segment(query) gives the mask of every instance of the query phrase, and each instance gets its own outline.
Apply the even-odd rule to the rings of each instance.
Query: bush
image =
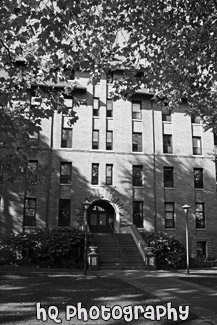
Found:
[[[153,247],[153,252],[156,256],[156,265],[157,269],[166,269],[171,268],[175,269],[180,268],[184,268],[186,265],[186,250],[184,246],[182,245],[180,241],[173,236],[168,236],[167,234],[160,232],[154,233],[150,233],[146,232],[141,234],[144,240],[148,245],[149,247]]]
[[[216,267],[217,265],[217,261],[215,257],[209,256],[211,257],[206,258],[200,257],[190,257],[190,267],[193,268],[205,268]]]
[[[57,268],[61,267],[74,268],[79,268],[83,267],[83,259],[84,237],[83,233],[77,230],[70,228],[56,228],[50,231],[42,229],[37,230],[31,233],[12,234],[3,238],[0,242],[0,265],[7,265],[22,266],[33,267],[40,267]]]

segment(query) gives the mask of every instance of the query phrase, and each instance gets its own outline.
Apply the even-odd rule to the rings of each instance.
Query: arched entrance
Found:
[[[114,230],[115,215],[115,211],[113,207],[108,201],[104,200],[99,200],[92,203],[87,212],[87,220],[90,232],[95,233],[106,233],[111,232],[113,228]]]

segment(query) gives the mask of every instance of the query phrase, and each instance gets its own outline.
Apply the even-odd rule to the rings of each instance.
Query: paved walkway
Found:
[[[209,273],[217,275],[217,268],[210,270],[197,270],[191,271],[189,275],[184,271],[171,273],[172,272],[160,271],[144,271],[140,270],[132,271],[106,271],[107,275],[115,276],[124,280],[131,284],[155,295],[162,301],[171,302],[177,305],[190,305],[190,311],[197,315],[200,319],[191,320],[185,322],[186,325],[210,325],[217,324],[217,291],[211,288],[184,281],[184,277],[201,276]],[[180,280],[181,276],[183,280]]]
[[[186,278],[196,276],[208,275],[208,274],[217,276],[217,267],[210,270],[197,270],[191,271],[189,275],[184,271],[178,272],[133,270],[123,271],[95,271],[89,272],[87,274],[111,276],[119,278],[139,288],[156,296],[160,302],[172,302],[173,305],[189,305],[191,313],[195,314],[200,318],[185,321],[184,325],[217,325],[217,290],[214,288],[210,288],[192,283],[187,281],[182,281]],[[64,274],[64,270],[37,270],[33,269],[32,271],[41,273],[54,271],[53,272]],[[66,269],[66,273],[76,273]],[[27,273],[32,272],[28,268]],[[6,268],[1,270],[5,272]],[[183,277],[183,280],[179,279]],[[82,273],[76,272],[80,274]]]

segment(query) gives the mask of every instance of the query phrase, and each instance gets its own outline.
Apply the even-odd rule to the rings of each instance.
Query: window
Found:
[[[201,168],[194,168],[194,187],[197,188],[203,188],[203,169]]]
[[[27,178],[30,183],[35,184],[37,181],[37,173],[38,165],[38,161],[29,161],[27,165]]]
[[[163,135],[163,153],[171,153],[169,154],[173,153],[172,142],[172,135]]]
[[[106,150],[113,150],[113,131],[107,131],[106,134]]]
[[[216,183],[217,185],[217,161],[215,161],[215,173]]]
[[[164,106],[162,108],[162,121],[167,122],[171,122],[171,110]]]
[[[26,226],[35,227],[36,208],[36,199],[34,198],[25,198],[24,201],[24,214],[23,225]]]
[[[215,133],[213,133],[214,142],[214,146],[217,146],[217,134]]]
[[[113,181],[113,165],[111,164],[106,164],[106,185],[112,185]]]
[[[68,128],[62,128],[62,133],[61,144],[61,148],[72,148],[72,129]]]
[[[174,203],[168,202],[166,202],[164,207],[165,209],[165,228],[175,228],[175,224],[174,211]]]
[[[174,186],[174,182],[173,167],[164,167],[164,187],[166,187],[173,188]]]
[[[31,147],[37,147],[39,144],[39,133],[35,132],[34,131],[31,135],[29,132],[29,136],[28,143]]]
[[[93,130],[92,146],[92,149],[99,149],[99,130]]]
[[[3,182],[3,167],[0,163],[0,184],[4,183]]]
[[[207,254],[206,251],[207,251],[206,247],[207,245],[206,241],[198,241],[197,244],[197,258],[200,258],[205,259]]]
[[[133,223],[139,228],[143,228],[143,201],[134,201],[133,204]]]
[[[71,207],[71,200],[69,199],[60,199],[59,202],[59,215],[58,226],[61,227],[69,227],[70,225]]]
[[[143,166],[137,165],[139,166],[134,165],[133,168],[133,186],[143,186]]]
[[[192,115],[191,118],[191,123],[194,124],[200,124],[201,118],[198,116]]]
[[[107,104],[106,113],[106,117],[110,117],[109,118],[113,117],[113,101],[111,99],[107,99]]]
[[[136,133],[134,132],[132,136],[132,151],[135,152],[142,152],[142,133]]]
[[[99,164],[97,164],[93,163],[92,166],[92,173],[91,184],[94,185],[98,185],[99,181]]]
[[[200,155],[202,154],[201,141],[201,137],[194,137],[192,138],[193,140],[193,155]]]
[[[109,71],[106,76],[107,80],[107,83],[113,83],[113,72],[111,71]]]
[[[72,163],[70,162],[61,162],[60,167],[60,183],[63,184],[70,184],[71,182],[71,177]]]
[[[99,116],[99,98],[94,98],[93,101],[93,116]]]
[[[132,119],[140,119],[140,120],[142,119],[141,110],[141,102],[139,101],[133,101],[132,104]]]
[[[196,203],[195,206],[195,212],[196,224],[196,228],[199,229],[204,229],[205,227],[205,219],[204,208],[204,204],[202,203]]]

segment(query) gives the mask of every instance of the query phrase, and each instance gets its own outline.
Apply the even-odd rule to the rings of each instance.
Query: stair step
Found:
[[[130,234],[115,234],[115,239],[113,234],[108,234],[102,233],[104,234],[91,234],[90,236],[94,245],[98,247],[97,251],[99,255],[99,264],[101,269],[124,269],[122,268],[129,269],[144,269],[145,265],[143,260],[140,254],[133,238]],[[118,240],[119,247],[116,245]],[[121,254],[119,248],[121,248]]]

